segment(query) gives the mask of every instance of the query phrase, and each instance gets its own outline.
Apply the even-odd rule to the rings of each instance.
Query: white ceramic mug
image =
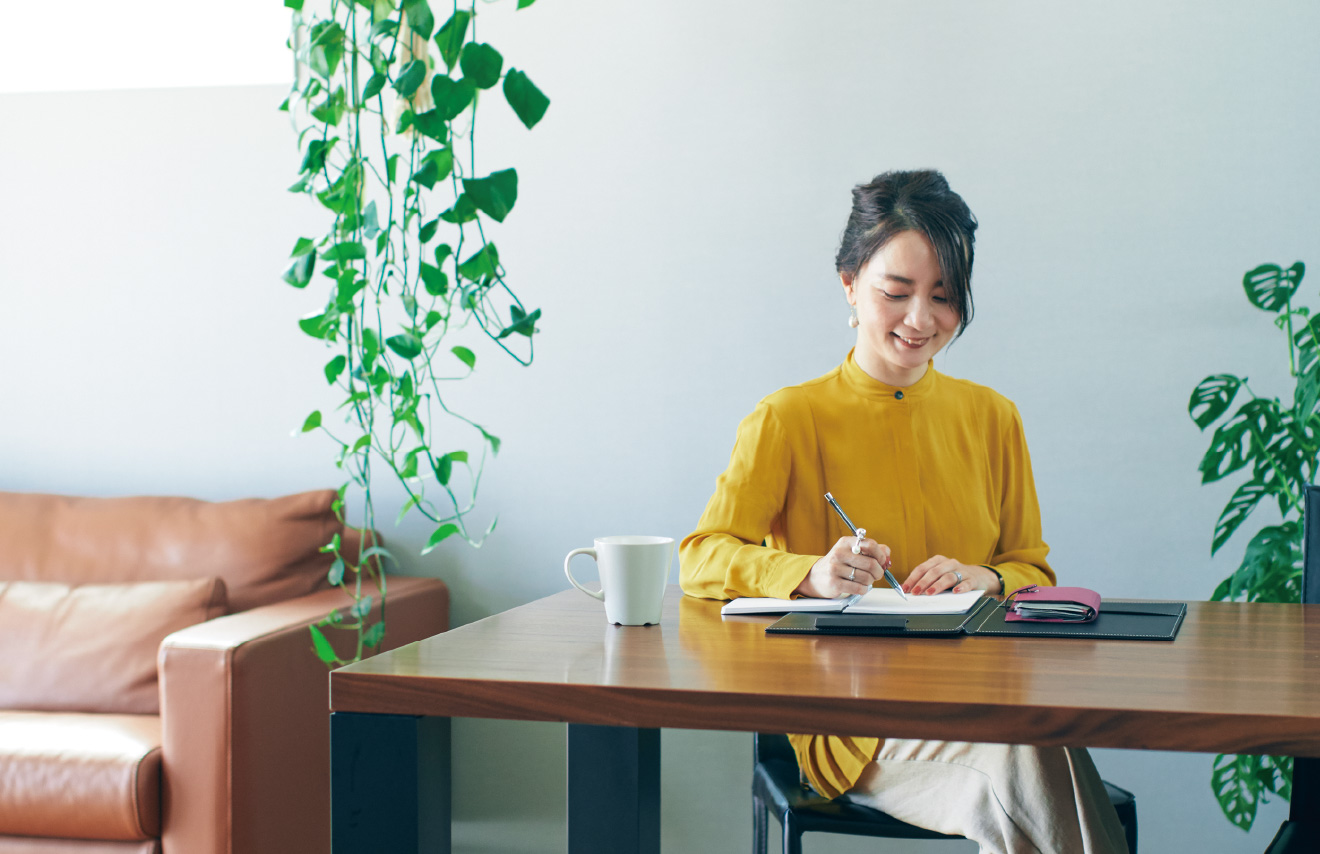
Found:
[[[647,625],[659,623],[664,592],[672,559],[674,540],[668,537],[648,536],[608,536],[594,539],[594,548],[575,549],[566,556],[564,564],[565,574],[574,587],[605,603],[606,618],[612,623],[624,625]],[[581,554],[590,555],[597,563],[602,586],[599,592],[585,588],[573,577],[570,567],[571,558]]]

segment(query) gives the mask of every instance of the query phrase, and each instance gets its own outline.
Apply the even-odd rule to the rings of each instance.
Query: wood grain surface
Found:
[[[720,617],[721,602],[688,598],[671,586],[658,627],[623,627],[606,624],[602,604],[571,589],[331,673],[332,710],[654,727],[873,735],[1060,745],[1320,756],[1320,606],[1193,602],[1174,642],[992,637],[928,638],[766,636],[763,629],[774,617]]]

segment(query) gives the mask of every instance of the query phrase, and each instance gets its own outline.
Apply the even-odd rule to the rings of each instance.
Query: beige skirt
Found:
[[[980,844],[982,854],[1128,854],[1123,830],[1095,767],[1086,749],[895,739],[886,739],[858,782],[842,797],[887,813],[905,822],[943,833],[964,836]]]

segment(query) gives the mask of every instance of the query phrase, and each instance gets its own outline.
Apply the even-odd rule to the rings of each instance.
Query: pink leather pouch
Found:
[[[1057,622],[1080,623],[1093,621],[1100,613],[1101,597],[1096,591],[1079,587],[1040,587],[1035,584],[1016,589],[1005,598],[1004,605],[1007,610],[1004,621]]]

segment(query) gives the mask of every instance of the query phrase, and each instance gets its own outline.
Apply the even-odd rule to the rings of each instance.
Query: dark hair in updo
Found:
[[[936,170],[887,171],[853,190],[853,204],[836,259],[836,270],[850,281],[856,277],[863,266],[895,236],[906,231],[917,231],[929,239],[938,257],[947,300],[960,316],[959,336],[974,316],[970,283],[974,254],[974,235],[978,222],[962,198],[951,190],[945,177]]]

